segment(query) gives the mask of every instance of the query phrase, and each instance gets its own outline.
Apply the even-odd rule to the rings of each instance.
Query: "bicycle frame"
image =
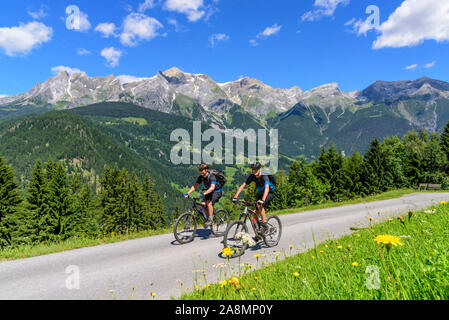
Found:
[[[196,214],[202,218],[205,223],[206,221],[206,217],[202,213],[199,207],[201,207],[201,202],[199,202],[197,201],[201,198],[197,198],[189,197],[189,199],[193,200],[192,207],[192,214],[198,213]]]
[[[240,219],[241,221],[244,216],[243,222],[246,224],[247,219],[249,218],[252,227],[256,236],[260,236],[258,231],[260,227],[259,222],[259,215],[255,210],[249,209],[249,206],[255,206],[255,203],[248,203],[246,202],[242,204],[246,205],[245,206],[244,211],[240,214],[239,221]],[[257,218],[256,220],[253,216],[254,216],[258,217]]]

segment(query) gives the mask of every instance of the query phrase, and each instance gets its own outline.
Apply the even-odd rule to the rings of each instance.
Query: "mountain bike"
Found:
[[[245,207],[238,220],[231,222],[227,228],[224,237],[223,243],[225,248],[230,248],[233,252],[231,258],[234,258],[243,255],[249,245],[248,238],[249,232],[248,234],[247,220],[249,220],[255,235],[253,239],[256,243],[261,240],[269,247],[273,247],[279,244],[282,231],[282,225],[279,217],[272,215],[267,218],[268,230],[264,233],[260,232],[262,222],[259,218],[256,211],[256,202],[237,201],[236,204],[245,206]],[[254,207],[254,209],[250,209],[250,207]]]
[[[204,224],[208,219],[208,218],[205,212],[201,210],[201,197],[190,197],[189,195],[188,199],[192,200],[192,208],[191,210],[180,215],[177,219],[174,225],[174,236],[179,243],[184,244],[193,241],[197,228],[197,221],[202,221]],[[217,209],[219,210],[214,210],[213,223],[210,228],[213,235],[217,237],[223,236],[230,221],[229,213],[224,209]]]

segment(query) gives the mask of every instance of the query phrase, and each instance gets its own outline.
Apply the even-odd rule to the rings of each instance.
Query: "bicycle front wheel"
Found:
[[[174,235],[177,241],[182,244],[188,243],[193,241],[197,228],[197,224],[194,216],[192,212],[187,212],[180,215],[176,221],[174,225]]]
[[[228,226],[230,221],[230,217],[228,212],[224,209],[220,209],[214,212],[213,222],[213,225],[211,226],[211,230],[213,234],[217,237],[219,237],[223,236]]]
[[[265,243],[268,247],[272,247],[277,246],[279,242],[281,237],[282,229],[282,225],[280,220],[279,217],[275,216],[271,216],[267,219],[268,231],[264,234],[263,238]]]
[[[237,220],[239,221],[233,221],[228,227],[225,232],[223,242],[225,248],[229,248],[233,251],[233,255],[229,258],[234,258],[243,255],[248,246],[248,243],[243,243],[241,235],[243,233],[248,233],[248,229],[246,225],[243,221]]]

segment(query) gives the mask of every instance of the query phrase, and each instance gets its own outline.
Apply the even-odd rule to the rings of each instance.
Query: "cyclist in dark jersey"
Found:
[[[252,167],[253,174],[248,177],[245,183],[242,184],[236,193],[233,200],[235,203],[237,200],[239,195],[248,184],[255,182],[258,193],[258,200],[256,205],[257,213],[261,216],[262,220],[262,233],[268,230],[265,208],[273,199],[274,197],[275,186],[271,182],[268,176],[261,174],[261,164],[258,162],[250,166]]]
[[[208,164],[202,164],[198,166],[200,174],[196,182],[184,196],[186,197],[196,190],[196,189],[202,182],[207,190],[199,197],[204,197],[205,201],[201,203],[203,210],[207,213],[208,219],[204,226],[209,228],[213,223],[213,206],[222,196],[222,187],[219,181],[215,175],[210,173]]]

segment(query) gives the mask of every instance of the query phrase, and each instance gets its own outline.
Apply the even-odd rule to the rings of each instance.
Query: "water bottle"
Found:
[[[207,218],[207,216],[204,210],[202,209],[204,208],[200,208],[200,212],[203,214],[204,218]]]

